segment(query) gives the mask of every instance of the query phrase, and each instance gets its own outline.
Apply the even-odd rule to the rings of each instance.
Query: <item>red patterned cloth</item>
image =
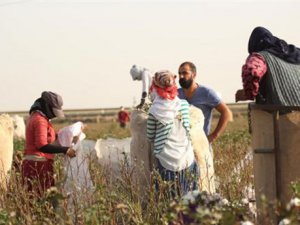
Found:
[[[259,89],[259,83],[267,71],[267,67],[266,62],[263,56],[257,53],[253,53],[247,57],[246,62],[242,68],[242,78],[243,86],[245,93],[246,96],[248,100],[253,100],[258,93]]]
[[[164,99],[174,100],[174,99],[178,94],[177,88],[178,89],[176,85],[168,87],[164,87],[164,88],[157,86],[153,81],[152,84],[150,88],[150,92],[152,92],[154,89],[160,97]]]

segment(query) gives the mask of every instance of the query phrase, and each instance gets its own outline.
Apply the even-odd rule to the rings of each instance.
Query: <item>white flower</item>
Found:
[[[300,206],[300,199],[296,197],[296,198],[291,199],[290,203],[292,206],[296,206],[296,207]]]
[[[58,193],[58,189],[56,187],[52,186],[53,187],[48,188],[46,192],[47,192],[48,195],[52,195],[56,193]]]
[[[191,192],[188,192],[187,194],[182,197],[183,204],[188,205],[190,203],[194,203],[195,201],[195,199]]]
[[[277,225],[288,225],[292,222],[288,219],[286,218],[282,220],[281,220],[279,224]]]
[[[192,190],[192,194],[195,198],[196,197],[200,194],[200,191],[198,190],[194,190],[193,192]]]
[[[222,204],[226,206],[230,205],[229,204],[229,201],[225,198],[221,200]]]
[[[255,225],[251,222],[249,221],[243,221],[242,220],[241,225]]]
[[[195,203],[196,197],[201,193],[197,190],[193,191],[189,191],[186,195],[185,194],[182,198],[183,203],[187,205],[187,204],[191,203]]]
[[[286,210],[289,210],[293,207],[299,207],[300,205],[300,199],[296,197],[292,199],[291,199],[289,203],[288,203],[286,208],[288,209]]]
[[[241,201],[242,204],[244,205],[248,205],[249,204],[249,200],[247,198],[243,198]]]

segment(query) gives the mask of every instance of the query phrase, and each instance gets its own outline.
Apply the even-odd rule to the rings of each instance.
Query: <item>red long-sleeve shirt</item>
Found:
[[[118,121],[121,123],[126,123],[130,120],[129,113],[125,111],[120,111],[118,114]]]
[[[35,112],[30,115],[30,116],[27,122],[26,131],[26,135],[25,154],[32,155],[36,155],[44,157],[48,159],[53,159],[54,155],[52,154],[44,153],[38,150],[43,146],[46,145],[55,141],[56,135],[54,129],[48,119],[40,113],[39,112]]]

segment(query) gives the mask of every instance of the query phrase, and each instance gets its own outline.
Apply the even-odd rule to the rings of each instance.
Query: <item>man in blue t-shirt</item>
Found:
[[[179,83],[182,88],[178,88],[179,98],[188,100],[187,101],[191,104],[201,109],[204,115],[205,119],[204,126],[204,130],[207,136],[210,143],[212,143],[225,129],[229,120],[231,119],[232,115],[231,111],[228,107],[220,98],[215,91],[202,85],[200,85],[195,81],[196,73],[196,66],[191,62],[185,62],[180,65],[179,70]],[[212,115],[212,110],[215,108],[220,114],[219,120],[216,127],[213,132],[210,132],[211,121]]]

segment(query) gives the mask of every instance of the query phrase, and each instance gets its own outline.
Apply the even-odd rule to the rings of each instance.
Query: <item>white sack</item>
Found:
[[[110,174],[113,175],[115,179],[116,178],[120,176],[120,171],[122,168],[122,162],[125,162],[128,166],[130,163],[130,155],[129,157],[130,150],[130,146],[131,138],[117,139],[113,138],[109,138],[107,139],[98,139],[95,145],[96,155],[97,153],[98,162],[112,173]]]
[[[63,146],[68,147],[72,146],[76,151],[76,157],[72,158],[65,156],[64,164],[64,168],[66,173],[66,180],[64,185],[64,189],[67,194],[75,194],[73,193],[79,194],[92,189],[93,185],[89,171],[89,163],[88,159],[90,152],[85,150],[83,143],[83,139],[85,138],[85,134],[81,131],[83,126],[82,122],[78,122],[74,124],[63,128],[59,130],[58,135],[58,140],[59,144]],[[79,140],[76,144],[72,144],[73,137],[80,135]]]
[[[1,116],[0,114],[0,185],[4,188],[6,189],[6,182],[8,178],[7,176],[10,169],[11,169],[13,153],[13,122],[10,116],[6,114],[2,114]]]

